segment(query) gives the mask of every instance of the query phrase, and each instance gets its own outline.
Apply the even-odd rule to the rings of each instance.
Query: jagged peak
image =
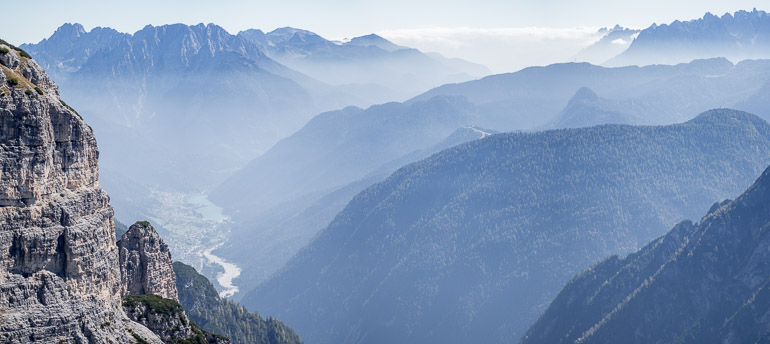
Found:
[[[704,22],[715,22],[741,17],[745,17],[748,19],[763,19],[767,17],[767,12],[754,8],[750,11],[740,10],[733,13],[728,12],[720,16],[715,15],[710,12],[706,12],[702,17],[689,20],[674,20],[673,22],[666,24],[667,23],[658,24],[654,23],[645,30],[663,29],[671,27],[685,27],[688,25]]]
[[[54,35],[62,35],[69,36],[73,35],[78,36],[83,34],[87,32],[81,23],[65,23],[58,28],[54,33]]]
[[[48,42],[57,43],[61,44],[63,42],[72,42],[88,32],[85,29],[82,24],[76,23],[65,23],[56,29],[56,30],[50,37],[42,39],[38,44],[42,44]]]
[[[710,12],[706,12],[703,17],[703,20],[717,20],[721,18],[715,15]]]
[[[216,24],[210,23],[206,24],[200,23],[194,25],[190,25],[182,23],[176,23],[172,24],[166,24],[157,26],[150,24],[146,25],[135,33],[134,36],[140,35],[143,33],[170,32],[206,32],[211,33],[213,32],[231,35],[226,29]]]

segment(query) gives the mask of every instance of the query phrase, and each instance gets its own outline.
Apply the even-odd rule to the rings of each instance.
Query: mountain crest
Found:
[[[770,36],[767,29],[770,25],[770,19],[766,12],[755,9],[751,12],[739,11],[733,14],[727,13],[720,17],[708,12],[702,18],[686,21],[677,20],[667,24],[654,24],[640,32],[629,48],[604,64],[611,66],[666,64],[686,63],[696,59],[718,57],[725,57],[734,62],[750,59],[766,59],[770,50]]]
[[[65,23],[57,29],[54,33],[48,40],[53,41],[71,41],[76,39],[87,32],[81,24],[77,23]]]

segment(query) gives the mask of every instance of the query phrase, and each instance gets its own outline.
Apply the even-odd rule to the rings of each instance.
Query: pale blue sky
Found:
[[[108,26],[123,32],[133,33],[147,24],[159,25],[179,22],[187,24],[215,23],[234,33],[251,27],[268,31],[285,25],[307,29],[331,39],[338,39],[370,33],[398,33],[396,39],[422,49],[434,50],[453,57],[468,58],[454,41],[454,50],[444,49],[434,41],[432,45],[420,46],[420,38],[410,39],[409,33],[414,32],[424,38],[426,29],[442,28],[449,35],[454,27],[469,30],[517,28],[529,27],[570,29],[579,28],[595,28],[617,24],[629,27],[644,28],[655,22],[667,23],[677,19],[687,20],[702,17],[705,11],[720,15],[742,9],[747,10],[754,8],[770,10],[770,2],[753,0],[709,0],[687,1],[665,0],[626,1],[618,0],[464,0],[325,0],[221,1],[182,0],[88,1],[35,0],[31,1],[7,1],[0,6],[5,14],[0,21],[0,37],[14,44],[36,42],[48,36],[64,22],[79,22],[89,29],[98,26]],[[491,66],[496,70],[509,66]]]
[[[675,19],[691,19],[700,17],[707,11],[717,14],[756,7],[763,9],[763,4],[770,5],[768,1],[724,0],[709,0],[687,1],[665,0],[628,1],[616,0],[528,0],[524,1],[482,0],[466,1],[452,0],[326,0],[217,1],[185,0],[84,1],[37,0],[33,1],[12,1],[2,4],[3,12],[13,15],[3,15],[0,21],[0,33],[5,39],[15,43],[36,42],[49,35],[64,22],[79,22],[89,29],[96,26],[109,26],[125,32],[133,32],[148,24],[156,25],[180,22],[190,24],[214,22],[233,32],[249,28],[260,28],[268,31],[277,27],[290,26],[306,28],[331,38],[340,38],[384,30],[408,29],[430,27],[548,27],[607,26],[617,24],[633,27],[645,27],[654,22],[669,22]]]

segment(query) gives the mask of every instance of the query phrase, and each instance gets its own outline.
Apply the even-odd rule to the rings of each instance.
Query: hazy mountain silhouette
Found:
[[[770,59],[770,17],[766,12],[754,10],[750,12],[738,11],[733,14],[727,13],[720,17],[707,12],[702,19],[686,21],[675,21],[669,24],[653,25],[641,31],[628,49],[604,64],[610,66],[665,64],[673,64],[687,62],[697,59],[724,57],[736,62],[748,59]]]
[[[541,128],[554,120],[580,88],[587,87],[602,98],[630,103],[627,114],[638,118],[649,124],[668,124],[689,119],[693,113],[699,113],[715,107],[732,107],[760,89],[770,78],[770,60],[744,61],[735,65],[724,59],[710,59],[672,66],[662,66],[608,68],[582,63],[557,64],[544,67],[530,67],[515,73],[494,75],[466,83],[442,85],[409,101],[424,100],[437,95],[454,96],[463,96],[476,105],[480,114],[478,126],[503,131]],[[770,112],[765,110],[756,114],[764,118],[770,118]]]
[[[415,49],[399,46],[375,34],[371,34],[353,38],[346,42],[332,42],[310,31],[285,27],[266,33],[254,29],[243,31],[238,34],[258,45],[271,57],[292,68],[331,85],[342,87],[345,91],[367,100],[370,104],[405,100],[429,89],[445,83],[467,81],[491,74],[486,67],[458,59],[448,59],[436,53],[427,54]]]
[[[682,218],[691,217],[713,202],[738,193],[770,162],[770,125],[755,116],[731,110],[714,110],[682,124],[667,126],[633,126],[607,125],[588,128],[516,134],[499,134],[451,148],[398,170],[386,180],[360,192],[310,244],[298,253],[281,272],[244,297],[243,303],[290,323],[306,341],[319,343],[495,342],[514,342],[538,316],[570,276],[608,254],[630,252],[665,231]]]
[[[378,167],[413,151],[422,150],[436,144],[458,127],[477,125],[499,131],[515,130],[523,114],[544,123],[535,128],[557,128],[582,127],[608,123],[663,124],[690,119],[696,111],[705,111],[707,106],[732,106],[759,92],[770,76],[770,61],[749,61],[735,65],[724,59],[712,59],[674,66],[607,68],[583,64],[563,64],[527,69],[517,73],[499,75],[461,84],[445,85],[403,104],[392,103],[365,109],[351,108],[319,115],[298,132],[286,139],[236,173],[211,193],[210,197],[237,221],[228,245],[216,252],[240,264],[246,270],[237,281],[246,291],[275,271],[332,219],[356,193],[379,180],[365,177],[376,172]],[[250,249],[248,245],[261,237],[269,237],[271,242],[282,242],[259,250]],[[762,111],[762,101],[759,97],[755,107]],[[551,117],[546,109],[556,110]]]
[[[580,62],[587,62],[599,65],[617,56],[626,50],[637,36],[641,30],[625,28],[617,25],[612,28],[603,28],[598,31],[599,34],[603,35],[598,41],[581,50],[574,59]]]

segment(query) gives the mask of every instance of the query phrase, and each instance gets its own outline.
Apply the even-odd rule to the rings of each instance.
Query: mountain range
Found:
[[[411,49],[384,50],[390,43],[380,38],[364,37],[339,45],[302,30],[280,29],[268,34],[271,50],[254,39],[253,31],[233,35],[214,24],[147,26],[133,34],[122,33],[110,28],[97,27],[87,32],[81,24],[64,24],[50,37],[38,43],[22,45],[57,81],[70,105],[77,107],[93,127],[106,154],[103,160],[104,184],[111,192],[123,216],[128,219],[146,215],[142,206],[154,201],[147,196],[154,189],[189,192],[199,192],[212,187],[250,160],[266,150],[281,138],[291,134],[320,112],[352,105],[368,106],[375,101],[366,99],[365,90],[372,87],[377,102],[388,97],[373,74],[381,70],[370,66],[390,61],[395,69],[399,63],[420,65],[421,70],[403,70],[414,78],[391,82],[390,86],[403,91],[402,97],[407,97],[438,85],[446,79],[467,80],[474,78],[446,60]],[[304,51],[310,61],[327,49],[335,54],[322,60],[337,60],[340,65],[368,64],[369,69],[348,72],[361,78],[372,77],[362,85],[346,85],[325,83],[284,65],[267,54],[289,58],[278,53],[277,46],[286,51]],[[301,39],[305,34],[324,41],[318,45],[308,45]],[[486,73],[483,67],[466,64],[474,72]],[[395,77],[398,73],[391,71],[387,74]]]
[[[132,35],[105,28],[95,28],[87,33],[80,24],[64,24],[51,37],[36,44],[23,45],[53,76],[71,105],[77,107],[93,126],[106,154],[103,162],[106,186],[127,183],[119,176],[128,175],[131,181],[144,187],[162,185],[169,189],[196,190],[215,183],[283,136],[295,130],[320,109],[340,106],[325,86],[272,60],[253,45],[215,25],[187,25],[148,26]],[[115,197],[121,199],[127,197],[115,191]]]
[[[618,66],[685,63],[697,59],[720,57],[727,58],[736,63],[748,59],[770,59],[770,17],[766,12],[754,9],[753,11],[739,11],[725,14],[719,17],[707,12],[701,19],[686,21],[675,21],[669,24],[653,25],[641,31],[625,51],[603,63],[607,66]]]
[[[78,24],[64,24],[49,39],[17,48],[0,39],[0,271],[0,342],[21,342],[270,343],[341,343],[508,342],[537,343],[637,343],[770,342],[767,233],[770,211],[770,69],[767,13],[753,10],[634,30],[618,26],[598,31],[604,37],[574,58],[606,61],[604,67],[585,63],[561,63],[466,81],[489,72],[482,66],[398,45],[374,34],[334,42],[307,30],[285,27],[267,33],[254,29],[231,34],[215,24],[146,26],[132,35],[101,27],[88,31]],[[147,220],[127,226],[116,220],[113,204],[124,219],[141,218],[165,196],[182,203],[195,193],[201,202],[165,210],[185,221],[193,253],[214,262],[233,261],[240,305],[219,295],[212,282],[190,266],[172,262],[171,250]],[[209,221],[207,197],[228,214]],[[200,223],[212,229],[197,234]]]
[[[607,68],[583,63],[574,63],[528,68],[516,73],[497,75],[470,82],[441,86],[404,103],[390,103],[363,109],[352,107],[319,115],[296,133],[278,143],[266,153],[246,165],[209,193],[210,199],[224,208],[233,220],[232,232],[227,244],[215,252],[243,267],[245,272],[235,281],[246,290],[250,290],[279,268],[332,220],[354,195],[369,186],[384,179],[400,166],[393,161],[414,162],[431,154],[402,158],[416,151],[436,153],[432,148],[458,128],[475,127],[487,132],[582,127],[609,123],[624,124],[667,124],[688,120],[695,114],[717,107],[754,108],[763,118],[770,118],[763,91],[770,79],[770,61],[748,61],[735,65],[724,59],[711,59],[673,66]],[[258,238],[271,238],[263,243],[256,244],[260,249],[253,249],[252,244]],[[380,167],[388,164],[392,166],[384,171]]]
[[[280,271],[242,299],[243,304],[287,321],[310,343],[514,342],[533,323],[570,276],[609,254],[630,252],[663,233],[681,218],[692,217],[714,201],[739,193],[770,161],[770,124],[755,116],[732,110],[713,110],[682,124],[663,126],[634,126],[610,125],[533,133],[498,134],[457,146],[401,168],[385,180],[362,191],[327,226]]]
[[[416,49],[399,46],[375,34],[371,34],[353,38],[344,42],[333,42],[307,30],[284,27],[267,33],[254,29],[239,32],[238,35],[255,44],[270,57],[289,67],[330,85],[340,86],[347,92],[367,100],[372,104],[404,100],[441,84],[466,81],[491,74],[486,67],[458,59],[447,59],[436,53],[425,54]]]

